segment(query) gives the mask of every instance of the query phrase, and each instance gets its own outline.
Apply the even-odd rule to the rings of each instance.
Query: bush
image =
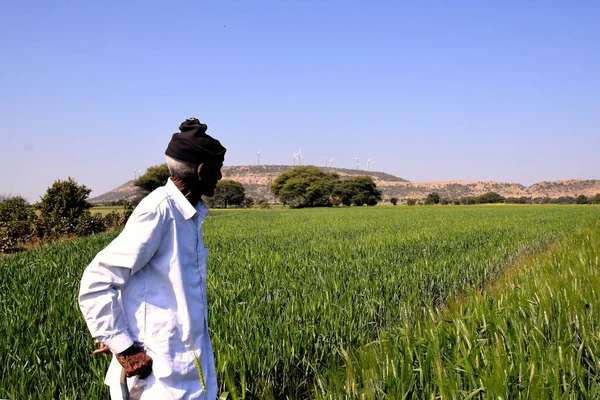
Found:
[[[259,205],[260,208],[262,209],[266,209],[270,208],[270,204],[269,202],[265,200],[266,201],[262,201]]]
[[[408,206],[415,206],[416,204],[416,200],[414,199],[407,199],[406,203],[407,203]]]
[[[504,203],[505,199],[504,197],[495,192],[490,192],[486,193],[476,197],[476,203],[483,204],[493,204]]]
[[[34,226],[32,221],[12,221],[8,222],[4,222],[0,223],[0,253],[9,252],[16,249],[19,246],[31,242],[32,238],[33,238]]]
[[[166,163],[154,166],[147,169],[146,173],[134,181],[134,185],[139,187],[147,191],[152,191],[157,188],[166,184],[167,181],[170,176],[170,174]]]
[[[0,201],[0,253],[7,252],[13,250],[19,246],[29,242],[33,239],[35,232],[35,227],[36,215],[32,208],[25,199],[19,196],[4,198]]]
[[[586,196],[584,195],[580,195],[575,199],[575,203],[578,204],[589,204],[590,202]]]
[[[75,230],[75,234],[79,236],[87,236],[105,231],[107,227],[105,220],[100,213],[96,213],[93,215],[88,212],[82,216],[78,219],[77,224]]]
[[[243,202],[243,205],[241,205],[245,208],[252,208],[255,204],[255,199],[250,196],[246,196]]]
[[[53,237],[64,235],[73,234],[77,229],[79,219],[86,214],[91,206],[86,200],[91,190],[83,185],[79,185],[76,181],[69,177],[66,181],[57,180],[47,191],[36,206],[40,212],[40,226],[44,230],[37,233],[44,237]]]
[[[16,221],[31,221],[35,219],[35,213],[32,207],[27,202],[25,199],[19,196],[4,198],[0,203],[0,223]]]
[[[397,205],[398,201],[399,200],[395,197],[391,197],[390,199],[390,203],[394,205],[395,206]]]
[[[439,204],[440,202],[440,197],[438,193],[437,192],[433,192],[429,194],[425,200],[424,204],[426,205]]]
[[[119,213],[114,210],[107,214],[103,217],[104,221],[104,224],[106,229],[113,229],[124,225],[126,221],[124,217],[124,213]]]

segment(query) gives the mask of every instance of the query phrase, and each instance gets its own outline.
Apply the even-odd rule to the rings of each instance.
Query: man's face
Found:
[[[221,170],[223,163],[218,161],[212,162],[206,162],[199,165],[198,170],[199,189],[202,195],[212,197],[214,193],[217,183],[222,177]]]

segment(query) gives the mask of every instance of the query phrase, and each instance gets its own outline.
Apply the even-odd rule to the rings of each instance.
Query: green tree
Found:
[[[586,196],[584,195],[580,195],[575,199],[575,203],[578,204],[589,204],[590,202]]]
[[[432,192],[431,194],[430,192],[425,200],[424,204],[428,205],[435,204],[439,204],[440,202],[440,197],[438,193],[436,192]]]
[[[335,189],[339,182],[339,176],[334,173],[327,173],[314,166],[298,166],[284,173],[277,177],[271,186],[270,190],[284,205],[288,205],[294,208],[332,206],[331,198]]]
[[[397,205],[398,199],[395,197],[391,197],[390,199],[390,203],[394,205],[395,206]]]
[[[35,219],[35,213],[33,209],[23,197],[19,196],[15,196],[13,197],[7,197],[0,200],[0,223],[19,221],[30,221]]]
[[[503,203],[505,202],[505,198],[497,193],[495,192],[488,192],[486,193],[476,197],[476,202],[480,204],[492,204]]]
[[[40,225],[42,228],[40,233],[44,236],[54,236],[64,234],[71,234],[75,232],[80,218],[85,215],[87,211],[91,206],[86,200],[91,191],[86,186],[77,184],[77,182],[69,177],[67,181],[57,180],[48,189],[46,193],[40,200],[36,207],[40,213]]]
[[[600,204],[600,193],[597,193],[591,200],[592,204]]]
[[[226,208],[231,205],[234,205],[240,207],[244,203],[245,197],[245,189],[242,183],[232,180],[222,180],[217,183],[214,195],[209,203],[212,203],[214,207],[221,207]]]
[[[154,166],[147,169],[146,173],[141,176],[136,180],[134,181],[134,185],[148,191],[152,191],[157,188],[166,184],[170,174],[166,163]]]
[[[25,199],[19,196],[13,197],[4,197],[0,199],[0,253],[11,251],[20,245],[30,241],[34,232],[34,226],[36,218],[35,212]]]
[[[255,205],[255,201],[253,197],[249,196],[246,196],[244,199],[243,203],[243,207],[247,208],[251,208]]]
[[[367,176],[356,176],[351,178],[341,181],[335,191],[335,195],[339,197],[344,205],[348,205],[353,204],[357,206],[361,206],[365,204],[372,206],[376,205],[382,198],[382,194],[377,188],[375,183],[371,177]]]

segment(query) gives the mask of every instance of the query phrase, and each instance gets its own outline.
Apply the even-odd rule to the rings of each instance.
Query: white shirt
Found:
[[[84,272],[80,287],[79,304],[91,334],[107,346],[114,354],[122,352],[133,344],[142,347],[153,360],[152,374],[147,378],[141,399],[215,399],[217,390],[216,375],[207,321],[206,278],[207,249],[203,244],[202,225],[209,208],[201,201],[194,208],[169,178],[166,185],[155,190],[138,205],[120,235],[98,254]],[[113,358],[105,382],[119,393],[120,364]],[[195,356],[200,364],[203,383],[195,362]]]

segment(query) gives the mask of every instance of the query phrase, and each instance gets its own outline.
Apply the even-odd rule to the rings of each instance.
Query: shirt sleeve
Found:
[[[126,319],[119,298],[119,292],[131,275],[143,268],[153,256],[160,245],[162,234],[161,212],[157,209],[149,212],[134,213],[119,236],[112,241],[106,248],[99,253],[85,270],[81,280],[79,296],[79,305],[92,336],[104,344],[115,354],[120,353],[133,345],[133,341],[129,333]]]

